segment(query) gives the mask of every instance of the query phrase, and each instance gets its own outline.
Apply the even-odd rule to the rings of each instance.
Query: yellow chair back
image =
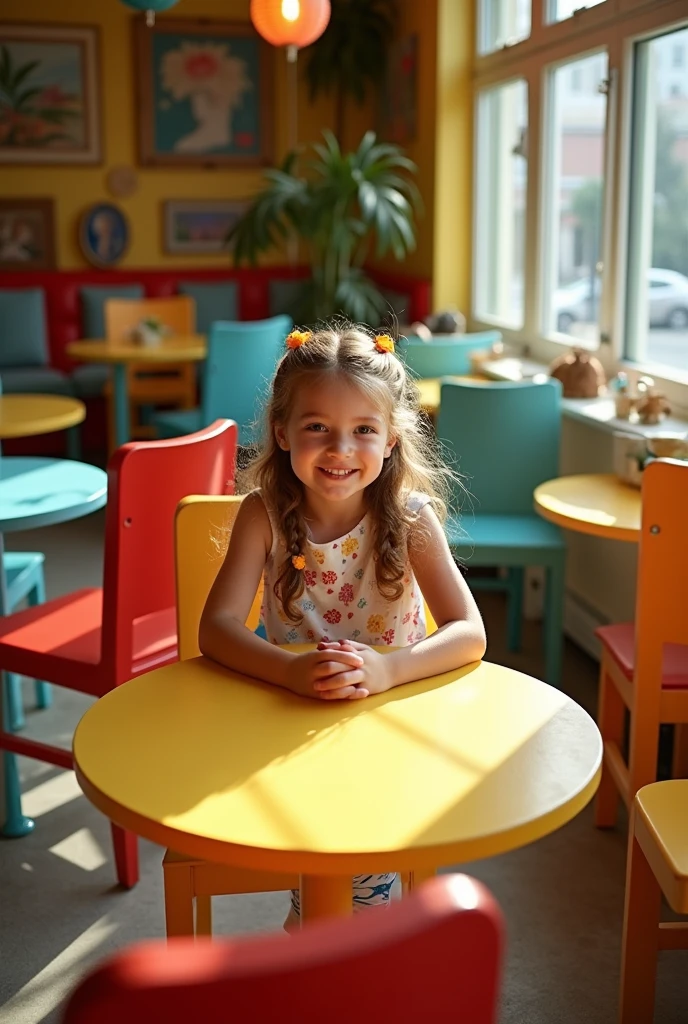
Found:
[[[129,338],[132,330],[145,318],[153,317],[161,321],[170,331],[172,335],[183,336],[194,335],[196,327],[195,302],[190,296],[176,296],[167,298],[125,299],[108,299],[104,305],[104,313],[106,337],[110,340],[122,341]]]
[[[198,635],[202,612],[209,593],[223,560],[233,526],[242,500],[242,496],[187,496],[179,503],[175,518],[175,551],[178,637],[179,659],[184,660],[199,656]],[[258,627],[263,591],[262,580],[245,625],[253,631]],[[426,603],[427,634],[435,632],[437,627]]]
[[[199,623],[206,600],[222,563],[242,498],[238,496],[188,496],[179,503],[175,518],[175,548],[178,644],[180,661],[195,657],[201,654],[198,644]],[[252,631],[258,627],[263,588],[261,581],[246,623]]]

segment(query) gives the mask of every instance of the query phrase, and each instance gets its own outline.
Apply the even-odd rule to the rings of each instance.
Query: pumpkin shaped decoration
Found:
[[[554,360],[549,369],[550,376],[561,381],[563,388],[563,398],[594,398],[605,390],[606,382],[604,370],[599,360],[584,349],[574,347],[572,351]]]

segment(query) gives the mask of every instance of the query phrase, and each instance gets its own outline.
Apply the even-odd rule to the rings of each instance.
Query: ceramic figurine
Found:
[[[575,348],[570,352],[557,358],[551,365],[549,369],[550,376],[560,380],[563,386],[563,397],[568,398],[591,398],[596,397],[605,390],[606,382],[604,370],[599,360],[583,349]]]

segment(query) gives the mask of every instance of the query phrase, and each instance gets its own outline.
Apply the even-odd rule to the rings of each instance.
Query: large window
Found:
[[[551,20],[556,21],[563,20],[572,16],[580,10],[596,6],[601,3],[605,2],[605,0],[550,0],[550,14]]]
[[[596,351],[609,378],[621,370],[652,375],[677,414],[688,414],[688,5],[685,0],[531,0],[478,0],[480,46],[475,66],[476,164],[474,179],[474,247],[471,328],[478,330],[498,324],[506,342],[516,353],[527,346],[536,362],[547,363],[574,343]]]
[[[688,374],[688,61],[677,61],[677,54],[688,54],[688,28],[637,44],[635,51],[634,137],[633,141],[627,309],[627,354],[630,359],[645,364],[658,364]]]
[[[522,326],[524,305],[525,213],[527,174],[527,87],[524,81],[518,81],[480,92],[478,104],[477,162],[480,171],[476,182],[477,214],[475,226],[476,258],[481,270],[476,276],[475,308],[481,315],[517,328]]]
[[[483,0],[480,6],[479,23],[479,52],[490,53],[503,47],[513,45],[529,36],[531,25],[531,0]]]
[[[544,211],[547,227],[543,289],[545,334],[556,332],[574,337],[587,347],[596,347],[599,340],[598,322],[601,276],[602,205],[604,182],[604,143],[605,139],[607,54],[595,54],[559,66],[549,72],[547,84],[548,115],[547,164]]]

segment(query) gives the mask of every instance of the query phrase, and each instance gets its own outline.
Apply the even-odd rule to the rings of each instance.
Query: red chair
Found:
[[[98,697],[135,676],[177,659],[174,558],[174,516],[181,498],[198,492],[214,495],[233,493],[238,425],[231,420],[219,420],[201,432],[169,440],[130,443],[116,450],[108,464],[108,500],[106,514],[103,588],[83,589],[0,619],[0,669],[46,681]],[[0,748],[70,769],[74,764],[70,751],[0,731]],[[118,881],[130,889],[138,880],[137,837],[112,824],[112,830]]]
[[[283,1024],[366,1024],[464,1021],[468,1024],[496,1024],[503,955],[504,921],[496,901],[482,885],[465,875],[445,875],[430,879],[405,899],[382,911],[368,911],[348,919],[313,924],[293,936],[275,935],[235,940],[185,939],[141,944],[110,958],[82,981],[67,1004],[62,1024],[149,1024],[154,1021],[176,1024],[279,1021]]]

